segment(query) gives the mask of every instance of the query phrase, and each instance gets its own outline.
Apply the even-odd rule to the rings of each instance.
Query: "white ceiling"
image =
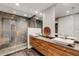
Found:
[[[56,17],[59,17],[67,15],[72,14],[79,12],[79,3],[58,3],[60,4],[56,4],[56,10],[55,8],[56,12]],[[70,11],[70,13],[68,13],[65,11]]]
[[[0,11],[8,12],[9,13],[13,13],[13,11],[16,11],[16,14],[19,15],[24,16],[24,14],[27,14],[28,17],[30,17],[35,14],[35,10],[36,11],[40,12],[38,14],[46,9],[52,5],[54,4],[50,3],[20,3],[20,6],[16,6],[16,4],[14,3],[0,3]]]
[[[15,11],[17,15],[25,16],[23,15],[26,14],[27,14],[27,17],[30,17],[35,14],[35,10],[36,11],[40,12],[36,15],[41,16],[38,14],[51,6],[55,5],[55,3],[20,3],[20,6],[16,6],[16,3],[0,3],[0,11],[8,12],[9,13],[13,13]],[[56,13],[56,17],[59,17],[67,15],[72,14],[79,12],[79,3],[56,3],[56,8],[55,6],[56,10],[55,8]],[[70,11],[70,13],[65,12],[67,11]]]

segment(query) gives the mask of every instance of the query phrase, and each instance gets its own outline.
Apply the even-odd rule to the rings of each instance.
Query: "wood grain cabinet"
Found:
[[[43,40],[38,39],[32,36],[30,36],[31,43],[32,47],[38,51],[42,54],[46,56],[79,56],[79,51],[78,51],[68,48],[58,45],[51,43],[48,42]]]

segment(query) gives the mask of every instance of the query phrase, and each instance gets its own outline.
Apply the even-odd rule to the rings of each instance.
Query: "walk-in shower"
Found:
[[[0,18],[0,49],[2,49],[14,46],[21,44],[26,43],[27,31],[27,23],[25,19],[14,20],[5,18]]]
[[[28,36],[27,34],[29,26],[31,28],[42,28],[42,21],[34,18],[32,19],[31,19],[27,17],[17,15],[11,14],[4,12],[0,11],[0,55],[6,55],[17,51],[20,50],[27,48],[28,45],[27,40],[28,42],[27,37],[28,39],[27,35]]]

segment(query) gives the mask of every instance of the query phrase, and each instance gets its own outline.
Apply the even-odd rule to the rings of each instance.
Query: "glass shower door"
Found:
[[[16,27],[15,23],[16,25],[15,21],[10,20],[8,19],[4,19],[2,25],[2,36],[6,41],[9,47],[12,46],[14,46],[16,41],[15,36],[16,38],[16,28],[14,27]]]
[[[0,31],[0,37],[2,37],[2,40],[5,40],[4,44],[6,49],[6,47],[9,47],[25,44],[26,42],[27,33],[26,35],[27,32],[27,24],[23,19],[21,20],[16,21],[14,20],[4,18],[3,20],[0,20],[0,28],[1,26]],[[26,25],[26,26],[25,27],[25,25]],[[7,45],[8,46],[6,46],[6,45]]]
[[[26,21],[22,19],[17,21],[15,20],[8,19],[4,18],[2,18],[4,19],[0,18],[0,55],[6,54],[12,51],[20,50],[21,49],[25,49],[27,44],[26,45],[26,41],[27,33],[26,35],[27,31],[27,25]],[[3,50],[4,50],[4,51],[3,52]]]
[[[11,39],[11,27],[10,20],[6,19],[4,19],[3,22],[2,26],[3,25],[2,29],[3,27],[3,38],[5,38],[5,39],[8,43],[9,47],[11,42],[12,43],[11,41],[10,43]]]

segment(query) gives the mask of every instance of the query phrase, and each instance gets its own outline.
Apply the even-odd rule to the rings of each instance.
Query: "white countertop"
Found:
[[[42,40],[55,44],[68,48],[73,49],[79,51],[79,49],[77,47],[76,49],[74,44],[74,46],[75,47],[70,47],[60,42],[59,44],[59,42],[55,42],[54,39],[51,39],[40,36],[34,36],[34,37],[39,39]]]

